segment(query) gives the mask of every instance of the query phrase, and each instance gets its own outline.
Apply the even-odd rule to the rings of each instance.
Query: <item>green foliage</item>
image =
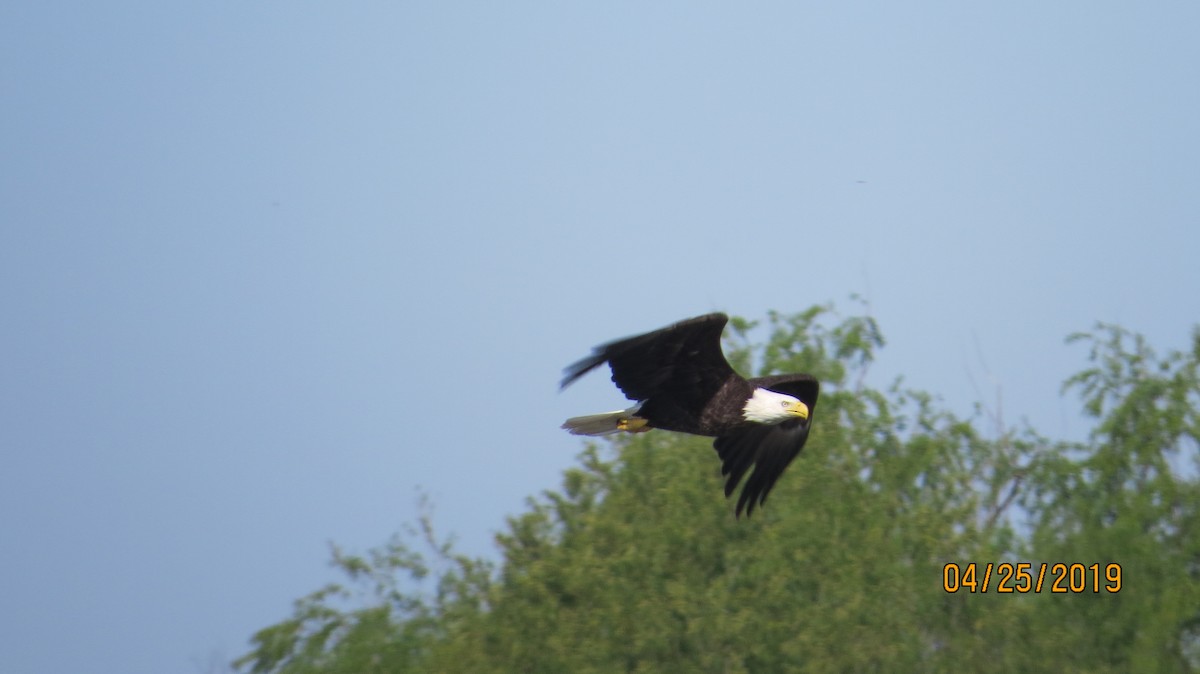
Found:
[[[864,386],[865,375],[884,339],[871,317],[840,318],[824,305],[793,315],[769,314],[764,326],[735,318],[726,347],[732,362],[746,375],[805,370],[824,382],[809,444],[756,517],[737,521],[720,494],[722,481],[710,441],[660,432],[586,447],[557,490],[532,500],[498,537],[500,565],[459,555],[434,535],[430,520],[363,558],[334,551],[334,564],[348,580],[298,601],[292,617],[253,636],[254,650],[234,665],[254,673],[397,672],[838,672],[883,671],[980,672],[1185,672],[1200,668],[1200,419],[1200,330],[1190,351],[1157,357],[1141,338],[1109,325],[1070,340],[1090,344],[1090,367],[1066,382],[1098,423],[1089,443],[1054,443],[1029,430],[981,433],[977,419],[961,419],[939,408],[935,397],[894,384],[884,391]],[[1004,561],[1122,564],[1124,585],[1118,593],[1028,593],[947,593],[942,586],[943,565]]]
[[[1041,602],[1040,617],[1070,632],[1078,648],[1112,671],[1190,671],[1200,668],[1200,486],[1197,474],[1200,463],[1200,330],[1193,333],[1191,350],[1158,357],[1142,337],[1115,326],[1099,324],[1093,333],[1071,335],[1069,342],[1089,344],[1091,367],[1068,379],[1063,389],[1078,391],[1086,412],[1098,420],[1089,443],[1064,455],[1048,455],[1024,501],[1034,523],[1027,554],[1054,560],[1077,559],[1122,563],[1128,589],[1113,597],[1058,597]],[[1047,648],[1046,659],[1081,668],[1061,650]]]

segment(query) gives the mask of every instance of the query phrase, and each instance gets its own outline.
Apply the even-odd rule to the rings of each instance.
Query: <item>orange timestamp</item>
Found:
[[[1040,593],[1044,591],[1056,594],[1099,593],[1103,591],[1111,594],[1119,592],[1123,585],[1123,571],[1120,564],[1042,563],[1035,565],[1031,563],[980,563],[972,562],[961,564],[951,562],[943,566],[943,588],[948,594],[966,590],[971,593],[985,593],[991,591],[998,593]]]

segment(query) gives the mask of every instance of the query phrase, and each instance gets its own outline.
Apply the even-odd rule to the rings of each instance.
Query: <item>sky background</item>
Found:
[[[210,673],[246,651],[253,631],[289,616],[293,600],[339,577],[328,565],[330,541],[361,552],[417,519],[419,491],[430,494],[436,526],[467,553],[496,556],[491,537],[574,462],[582,443],[557,428],[565,416],[616,409],[624,400],[601,375],[559,394],[560,370],[596,344],[716,309],[753,319],[833,301],[846,316],[863,310],[848,297],[863,295],[888,340],[871,374],[876,387],[901,374],[960,414],[1000,393],[1006,422],[1027,421],[1049,437],[1083,438],[1089,428],[1059,384],[1086,364],[1084,347],[1063,345],[1067,334],[1109,320],[1144,333],[1158,349],[1181,348],[1200,317],[1200,4],[1192,2],[816,3],[48,2],[0,4],[0,672]]]

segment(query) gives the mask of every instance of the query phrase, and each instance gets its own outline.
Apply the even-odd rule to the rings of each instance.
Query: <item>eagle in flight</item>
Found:
[[[652,332],[619,340],[596,347],[591,354],[565,369],[561,389],[603,364],[609,363],[613,382],[635,405],[623,410],[568,419],[562,426],[573,434],[595,436],[621,432],[635,433],[658,429],[712,437],[726,477],[725,493],[728,498],[753,466],[740,493],[735,512],[739,518],[744,508],[748,518],[762,504],[782,473],[803,448],[808,437],[819,392],[819,382],[808,374],[788,374],[746,379],[735,372],[723,354],[720,338],[729,318],[723,313],[714,313],[679,322]]]

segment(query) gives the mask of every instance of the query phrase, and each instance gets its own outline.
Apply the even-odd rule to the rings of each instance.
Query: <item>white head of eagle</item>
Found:
[[[807,405],[795,397],[761,388],[756,388],[743,407],[743,416],[748,421],[764,424],[776,424],[797,418],[804,419],[809,418],[809,409]]]

